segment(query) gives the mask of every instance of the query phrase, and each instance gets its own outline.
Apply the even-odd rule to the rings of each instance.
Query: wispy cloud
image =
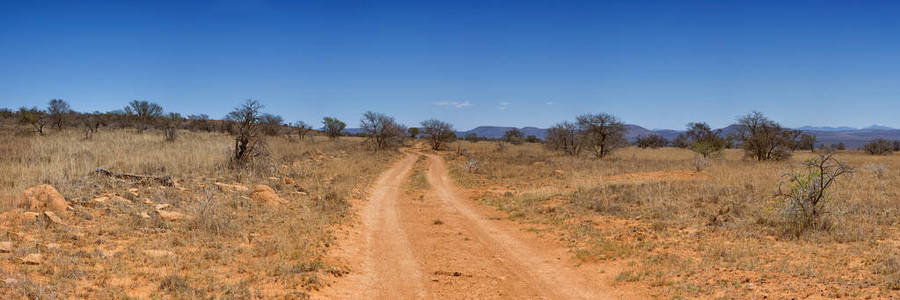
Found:
[[[508,109],[511,103],[509,102],[499,102],[498,105],[497,109],[501,110],[505,110]]]
[[[451,106],[457,108],[461,108],[471,106],[473,105],[468,101],[459,102],[455,101],[437,101],[439,102],[435,102],[431,103],[434,105],[441,106]]]
[[[550,102],[546,102],[546,105],[551,106],[557,104],[556,102],[548,101]]]

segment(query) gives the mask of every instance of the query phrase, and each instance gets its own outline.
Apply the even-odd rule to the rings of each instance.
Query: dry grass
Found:
[[[511,217],[557,233],[571,247],[574,256],[586,262],[618,260],[631,261],[631,267],[618,275],[618,284],[648,285],[660,296],[717,298],[742,298],[806,296],[829,297],[884,297],[898,293],[897,249],[900,243],[897,227],[900,222],[900,156],[873,156],[851,151],[838,154],[838,159],[858,169],[856,173],[838,180],[827,205],[829,229],[807,232],[798,238],[786,233],[782,217],[772,204],[778,183],[786,172],[798,168],[800,162],[813,154],[798,152],[789,162],[760,162],[744,160],[742,151],[728,150],[700,173],[694,172],[693,152],[670,148],[656,149],[627,148],[602,161],[584,157],[572,157],[549,151],[536,144],[508,145],[500,152],[494,143],[463,143],[464,154],[446,153],[452,173],[461,185],[474,189],[478,199],[507,211]],[[479,164],[478,172],[471,172],[472,160]]]
[[[365,151],[358,139],[346,138],[335,141],[323,138],[300,141],[287,138],[272,138],[268,141],[271,158],[266,162],[270,169],[234,170],[226,168],[227,155],[233,139],[225,134],[182,132],[176,142],[165,142],[162,132],[100,131],[92,140],[83,140],[80,132],[57,132],[44,137],[5,135],[0,147],[0,210],[3,214],[0,241],[12,241],[17,249],[12,253],[0,253],[0,279],[11,278],[16,282],[0,283],[0,295],[40,298],[62,295],[91,298],[157,297],[192,298],[303,297],[308,292],[347,272],[343,266],[328,264],[323,255],[333,242],[332,227],[350,216],[348,199],[364,196],[365,188],[396,153]],[[45,221],[21,222],[12,217],[21,211],[12,203],[26,188],[41,183],[52,184],[67,198],[73,209],[62,215],[66,225],[53,225]],[[174,177],[177,187],[133,185],[91,175],[95,167],[104,167],[114,171]],[[252,201],[246,192],[215,183],[234,184],[250,188],[257,184],[268,184],[289,203],[275,207]],[[164,220],[154,210],[158,204],[169,204],[167,210],[191,215],[191,220]],[[18,258],[31,253],[42,253],[45,261],[38,265],[21,264]],[[283,178],[293,179],[297,184],[286,182]],[[105,196],[103,203],[94,200]]]

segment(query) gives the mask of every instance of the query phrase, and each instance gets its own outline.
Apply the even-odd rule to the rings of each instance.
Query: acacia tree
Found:
[[[61,130],[65,124],[65,120],[66,116],[72,112],[68,103],[61,99],[51,99],[48,105],[47,111],[51,118],[53,125],[59,130]]]
[[[47,113],[35,107],[28,109],[24,107],[21,107],[18,112],[21,124],[28,124],[32,126],[37,133],[44,136],[44,129],[46,125],[50,123],[51,120]]]
[[[721,130],[712,130],[708,124],[701,122],[697,122],[686,125],[688,129],[685,133],[679,134],[684,136],[682,140],[686,143],[686,147],[706,158],[725,149],[726,141],[721,136]]]
[[[546,145],[554,150],[561,150],[570,155],[578,155],[582,147],[582,144],[578,127],[576,124],[566,121],[559,123],[548,129],[546,139]]]
[[[312,133],[312,127],[304,121],[297,121],[294,125],[297,131],[299,139],[302,140],[306,137],[311,135]]]
[[[627,144],[624,135],[626,129],[623,123],[619,121],[617,117],[604,113],[597,114],[585,114],[577,117],[577,123],[582,139],[586,146],[591,149],[597,159],[601,159],[605,157],[613,151]]]
[[[525,138],[524,133],[520,130],[516,128],[511,128],[513,129],[510,129],[504,133],[504,139],[505,141],[510,143],[516,145],[522,144]]]
[[[651,135],[637,137],[637,138],[634,144],[640,148],[652,148],[654,149],[664,147],[668,144],[668,141],[663,137],[657,134],[649,134]]]
[[[874,155],[890,155],[893,150],[893,144],[889,141],[882,138],[877,139],[873,140],[863,146],[863,150],[869,154]]]
[[[124,108],[124,112],[131,118],[137,122],[135,125],[140,132],[147,128],[156,119],[162,117],[163,109],[160,105],[146,101],[133,100]]]
[[[261,135],[261,110],[264,106],[257,100],[249,99],[244,103],[237,107],[225,117],[226,120],[234,123],[234,127],[235,143],[232,158],[232,162],[239,166],[258,156],[262,155],[262,147],[264,147]]]
[[[331,117],[324,117],[322,122],[323,124],[323,130],[329,138],[335,139],[342,135],[342,131],[346,128],[346,123],[335,118]]]
[[[432,119],[421,122],[421,126],[431,145],[433,150],[440,150],[442,146],[455,140],[456,136],[452,125],[446,122],[435,119]]]
[[[416,127],[410,127],[407,129],[407,133],[410,138],[415,139],[419,137],[417,136],[421,133],[421,129]]]
[[[770,160],[782,160],[790,157],[793,143],[790,131],[785,129],[779,124],[765,117],[762,113],[755,111],[738,119],[738,127],[737,136],[742,142],[747,155],[759,161]]]
[[[360,126],[366,133],[367,141],[371,143],[374,149],[377,150],[392,148],[401,145],[406,132],[406,128],[396,122],[394,118],[385,114],[367,111],[363,116],[360,122]]]

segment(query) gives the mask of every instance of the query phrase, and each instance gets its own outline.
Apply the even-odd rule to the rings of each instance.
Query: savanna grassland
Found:
[[[713,158],[698,173],[694,151],[676,148],[642,149],[631,147],[615,152],[606,159],[570,156],[548,150],[540,144],[507,145],[499,147],[493,142],[463,142],[456,150],[444,152],[451,174],[460,186],[471,190],[472,199],[497,207],[531,231],[557,239],[568,247],[572,256],[585,265],[596,265],[616,273],[615,285],[628,289],[645,289],[658,298],[892,298],[900,294],[900,198],[900,157],[867,155],[860,151],[840,151],[835,158],[855,168],[852,174],[839,178],[826,196],[822,226],[798,233],[784,221],[775,196],[785,174],[800,169],[800,163],[815,154],[798,151],[788,161],[764,162],[746,159],[743,150],[730,149]]]
[[[46,136],[30,135],[11,126],[0,131],[0,204],[0,241],[4,246],[0,254],[0,298],[212,298],[301,298],[349,271],[346,266],[330,262],[324,257],[334,239],[334,226],[350,219],[349,200],[364,197],[367,185],[397,153],[366,151],[357,138],[330,139],[318,136],[301,140],[290,136],[267,138],[267,156],[244,168],[228,168],[227,163],[235,139],[226,133],[180,131],[178,140],[167,142],[160,130],[102,129],[87,140],[79,130],[49,131]],[[31,212],[21,202],[24,190],[40,184],[49,184],[65,197],[69,208],[55,214],[56,220],[45,214]],[[123,180],[93,173],[98,166],[117,172],[172,178],[173,186]]]

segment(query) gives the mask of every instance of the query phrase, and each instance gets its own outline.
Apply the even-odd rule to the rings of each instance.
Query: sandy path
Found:
[[[370,199],[361,211],[361,227],[356,230],[342,243],[343,254],[354,266],[352,274],[317,296],[332,299],[601,299],[641,298],[608,285],[615,273],[595,265],[580,265],[570,259],[571,254],[551,239],[538,237],[533,233],[523,231],[521,225],[507,220],[496,209],[478,204],[470,200],[454,185],[440,156],[429,154],[426,174],[430,187],[420,198],[400,190],[420,154],[408,154],[405,158],[383,174],[377,181]]]
[[[352,274],[321,295],[322,298],[352,299],[419,299],[428,297],[419,265],[414,258],[396,208],[397,202],[401,196],[400,188],[416,160],[416,155],[408,154],[403,159],[381,175],[376,181],[369,200],[361,212],[360,234],[349,236],[347,241],[341,244],[343,251],[337,256],[342,256],[358,266],[353,269]]]

